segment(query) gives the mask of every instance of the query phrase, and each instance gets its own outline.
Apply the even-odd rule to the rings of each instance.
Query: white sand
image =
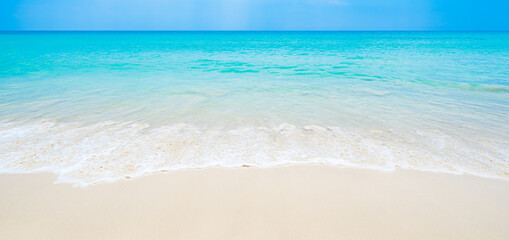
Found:
[[[498,239],[509,239],[509,181],[412,171],[381,172],[377,171],[320,166],[294,166],[269,169],[215,169],[168,172],[126,181],[93,185],[86,188],[74,188],[67,184],[53,184],[54,176],[50,174],[0,174],[0,239],[201,239],[293,239]]]

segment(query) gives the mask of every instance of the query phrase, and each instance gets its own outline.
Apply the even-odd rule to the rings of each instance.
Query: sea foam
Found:
[[[53,121],[39,121],[27,123],[4,122],[0,124],[0,172],[18,173],[37,172],[52,172],[58,175],[58,182],[66,182],[81,186],[99,182],[107,182],[162,171],[194,168],[251,166],[256,167],[271,167],[289,164],[321,164],[389,170],[400,168],[453,173],[461,174],[466,173],[479,176],[509,179],[509,154],[506,143],[494,142],[484,145],[472,145],[472,139],[466,142],[438,131],[428,131],[420,130],[404,136],[391,130],[375,130],[365,131],[335,127],[303,126],[284,124],[272,127],[262,127],[248,126],[231,129],[206,129],[186,124],[175,124],[167,126],[151,127],[147,124],[128,122],[103,122],[94,124],[72,123],[61,123]]]

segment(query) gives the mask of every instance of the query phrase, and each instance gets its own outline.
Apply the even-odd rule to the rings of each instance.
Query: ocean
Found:
[[[52,172],[58,175],[58,181],[84,186],[91,183],[112,181],[162,171],[195,168],[220,167],[271,167],[292,164],[322,164],[383,170],[407,169],[475,175],[482,177],[509,179],[509,32],[0,32],[0,173]]]

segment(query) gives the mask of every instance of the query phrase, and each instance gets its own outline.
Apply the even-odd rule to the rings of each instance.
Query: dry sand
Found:
[[[268,169],[257,169],[253,168],[190,170],[162,173],[126,181],[99,184],[83,188],[74,188],[68,184],[53,184],[55,176],[51,174],[0,174],[0,239],[164,239],[264,239],[484,239],[509,239],[509,181],[404,170],[391,172],[321,166],[293,166]]]

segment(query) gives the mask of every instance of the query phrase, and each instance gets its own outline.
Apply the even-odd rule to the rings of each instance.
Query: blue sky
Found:
[[[16,0],[0,0],[0,30],[7,30],[509,30],[509,1],[501,0],[335,0]]]

